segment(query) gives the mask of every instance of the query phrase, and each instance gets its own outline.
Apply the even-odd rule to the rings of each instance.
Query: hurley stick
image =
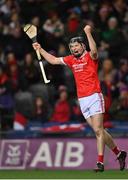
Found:
[[[37,37],[36,39],[37,35],[37,27],[31,24],[27,24],[26,26],[25,24],[24,31],[33,42],[33,43],[37,42]],[[41,70],[44,80],[45,83],[49,83],[51,81],[47,79],[46,76],[43,64],[43,62],[42,62],[40,53],[37,49],[36,51],[37,57],[39,61],[39,63]]]

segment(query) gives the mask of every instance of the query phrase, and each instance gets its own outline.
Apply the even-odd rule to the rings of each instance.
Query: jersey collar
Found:
[[[78,58],[74,57],[74,58],[78,60],[83,58],[87,53],[86,49],[83,54]]]

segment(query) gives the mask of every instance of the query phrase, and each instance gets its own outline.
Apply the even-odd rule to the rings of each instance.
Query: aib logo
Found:
[[[9,145],[8,148],[7,154],[7,158],[5,163],[8,165],[8,164],[11,165],[19,165],[20,163],[20,157],[21,153],[20,146],[18,145]]]
[[[4,140],[3,142],[2,140],[1,148],[1,152],[0,163],[1,167],[3,167],[5,169],[13,168],[18,169],[23,169],[25,167],[27,158],[26,155],[27,157],[27,151],[29,144],[30,143],[26,140],[18,140],[20,141],[12,140]]]

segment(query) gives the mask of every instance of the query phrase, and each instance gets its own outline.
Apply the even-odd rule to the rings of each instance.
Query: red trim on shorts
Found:
[[[104,109],[102,97],[101,93],[98,93],[98,95],[100,99],[102,112],[104,112]]]

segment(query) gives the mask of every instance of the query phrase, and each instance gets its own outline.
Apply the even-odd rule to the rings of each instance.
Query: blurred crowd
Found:
[[[1,0],[0,3],[0,110],[1,130],[19,129],[25,129],[25,128],[29,122],[54,123],[52,122],[65,123],[75,121],[81,122],[85,121],[81,113],[76,96],[76,90],[72,73],[68,68],[58,65],[53,66],[44,61],[45,70],[48,78],[52,82],[45,86],[43,80],[35,53],[33,49],[31,40],[27,37],[23,31],[23,26],[28,23],[32,23],[38,27],[38,41],[45,50],[56,56],[61,57],[69,54],[68,43],[70,38],[77,35],[82,35],[84,36],[87,48],[89,51],[88,43],[85,35],[83,32],[83,27],[87,24],[91,25],[93,29],[93,35],[98,47],[99,57],[99,76],[103,93],[105,100],[105,104],[106,112],[104,116],[104,123],[111,127],[111,120],[128,120],[128,35],[128,0],[60,0]]]

